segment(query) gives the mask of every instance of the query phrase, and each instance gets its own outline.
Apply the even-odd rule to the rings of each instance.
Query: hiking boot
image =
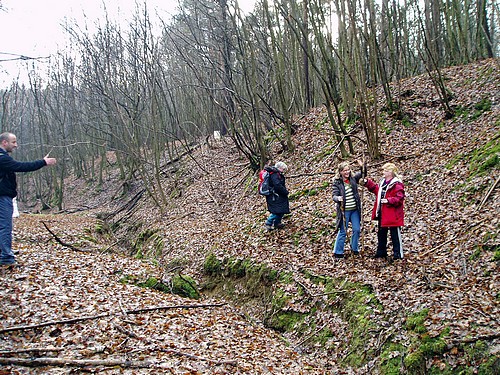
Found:
[[[337,259],[342,259],[344,258],[344,254],[336,254],[335,252],[334,257]]]
[[[276,229],[281,229],[285,227],[285,224],[281,223],[280,223],[276,225],[275,226]]]
[[[267,231],[272,231],[274,229],[273,226],[266,224],[264,225],[266,226],[264,226]]]

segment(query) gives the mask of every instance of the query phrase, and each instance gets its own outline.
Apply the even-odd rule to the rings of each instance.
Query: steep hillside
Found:
[[[256,177],[228,140],[212,141],[197,150],[165,180],[164,189],[172,196],[163,214],[141,192],[139,183],[128,195],[112,200],[119,186],[111,174],[99,194],[77,181],[71,183],[66,205],[68,210],[91,206],[90,214],[109,219],[92,237],[102,252],[125,253],[141,258],[142,262],[122,259],[118,262],[131,263],[132,270],[118,270],[139,283],[153,277],[162,285],[179,273],[201,289],[201,303],[229,301],[234,322],[217,335],[234,335],[238,343],[227,344],[235,350],[212,352],[209,337],[197,337],[197,356],[241,360],[243,354],[256,357],[243,367],[195,368],[192,373],[338,373],[340,367],[348,373],[410,373],[472,371],[494,372],[499,368],[500,320],[499,178],[500,164],[500,62],[490,60],[443,71],[457,116],[445,120],[435,89],[427,75],[404,80],[394,87],[395,99],[400,100],[405,120],[398,120],[383,112],[382,160],[368,160],[369,176],[381,178],[381,165],[390,160],[401,166],[406,192],[406,223],[403,233],[405,261],[395,263],[372,259],[376,245],[375,225],[369,219],[374,197],[363,189],[364,212],[361,257],[334,261],[333,254],[335,211],[331,197],[331,183],[340,157],[322,107],[298,118],[294,153],[281,152],[278,144],[274,145],[274,161],[283,160],[289,165],[287,185],[291,193],[291,214],[284,219],[285,229],[268,233],[262,227],[267,214],[264,199],[256,194]],[[115,262],[106,253],[103,259],[94,252],[79,255],[83,263]],[[364,158],[363,133],[357,130],[353,160]],[[21,315],[3,322],[3,327],[43,320]],[[188,303],[145,290],[152,306],[166,298],[173,303]],[[28,240],[31,221],[21,219],[17,226]],[[4,302],[13,280],[5,273],[2,280]],[[213,322],[226,319],[224,312],[213,315]],[[191,320],[178,323],[199,330]],[[29,304],[44,304],[35,295]],[[270,361],[256,370],[256,361]],[[206,318],[205,312],[193,319],[200,321]],[[53,309],[51,319],[62,318]],[[23,301],[23,294],[16,293],[16,300]],[[5,342],[16,343],[15,334]],[[82,281],[70,278],[68,282],[77,284]],[[261,350],[276,345],[276,351]],[[155,335],[148,329],[142,335]],[[248,317],[239,321],[238,313]],[[247,349],[238,352],[238,344]],[[64,225],[58,233],[65,235]],[[276,329],[279,335],[264,327]]]

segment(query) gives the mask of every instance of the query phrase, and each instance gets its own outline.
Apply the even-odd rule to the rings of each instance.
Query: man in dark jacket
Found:
[[[285,178],[284,174],[288,168],[284,162],[277,162],[274,167],[268,167],[264,168],[270,173],[270,185],[273,189],[273,193],[266,196],[266,201],[268,210],[271,214],[266,221],[265,228],[269,231],[275,229],[283,228],[284,224],[281,222],[284,215],[290,213],[288,194],[285,184]]]
[[[52,165],[56,164],[56,159],[47,156],[43,159],[29,162],[20,162],[16,161],[9,155],[13,150],[17,148],[17,137],[13,134],[8,132],[0,134],[0,265],[16,265],[15,257],[12,251],[12,230],[13,200],[17,195],[17,189],[16,172],[28,172],[37,170],[47,165]]]

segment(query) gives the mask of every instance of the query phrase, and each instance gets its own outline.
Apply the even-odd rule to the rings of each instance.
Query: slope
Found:
[[[91,283],[112,285],[111,291],[97,290],[95,295],[81,298],[99,301],[103,295],[117,295],[108,306],[90,304],[95,312],[114,310],[120,305],[153,306],[167,300],[173,304],[187,304],[185,300],[134,287],[132,292],[140,297],[128,301],[116,284],[103,277],[117,271],[141,280],[169,278],[180,272],[201,285],[207,280],[206,266],[208,255],[226,267],[226,276],[230,276],[229,266],[239,260],[267,267],[291,278],[292,283],[273,284],[274,291],[281,289],[288,299],[273,311],[274,316],[283,311],[300,315],[303,325],[296,321],[279,336],[262,325],[272,326],[264,299],[249,299],[247,290],[233,290],[231,295],[215,288],[204,294],[203,303],[217,303],[226,297],[233,307],[215,314],[210,323],[223,331],[217,337],[231,336],[238,341],[224,344],[233,349],[228,352],[212,351],[207,336],[187,338],[203,346],[196,351],[200,356],[233,360],[252,358],[248,365],[229,369],[206,366],[192,369],[204,373],[332,373],[342,366],[345,371],[356,373],[387,373],[396,358],[395,372],[419,373],[431,368],[452,371],[463,366],[477,370],[498,356],[499,322],[499,187],[489,190],[498,182],[500,121],[500,77],[497,60],[488,60],[466,66],[447,69],[444,74],[457,116],[446,120],[429,77],[421,76],[402,81],[393,89],[405,116],[402,122],[384,113],[381,140],[382,160],[368,160],[370,177],[379,178],[381,164],[390,160],[401,166],[406,192],[405,261],[393,264],[371,259],[376,245],[374,226],[369,217],[373,196],[363,191],[364,212],[361,257],[335,263],[333,256],[335,210],[331,200],[331,181],[339,160],[324,109],[317,108],[297,119],[296,150],[292,153],[281,152],[278,141],[272,145],[276,160],[284,160],[290,167],[287,184],[291,193],[292,214],[285,218],[286,229],[267,234],[262,227],[266,214],[265,204],[256,192],[256,177],[227,139],[205,145],[175,169],[166,169],[165,190],[171,192],[171,199],[162,214],[145,196],[131,203],[130,198],[142,190],[139,184],[119,200],[110,200],[111,193],[82,194],[86,189],[82,181],[73,181],[67,199],[68,209],[91,205],[98,216],[110,218],[111,230],[95,236],[104,255],[95,252],[80,254],[73,261],[74,252],[65,253],[58,263],[76,263],[79,269],[101,269]],[[16,287],[16,274],[3,276],[2,306],[23,304],[31,295],[26,289]],[[36,270],[53,252],[48,244],[46,249],[26,249],[26,260],[33,268],[22,281],[33,279],[36,285],[43,285]],[[39,316],[29,316],[26,309],[18,316],[9,308],[3,316],[16,316],[2,326],[42,321]],[[183,314],[173,346],[177,348],[184,331],[196,324],[186,317],[191,311]],[[34,295],[30,301],[36,310],[45,311],[42,299],[48,298],[46,288],[39,287],[43,297]],[[353,160],[363,157],[363,133],[358,129]],[[115,257],[124,252],[142,258],[142,262],[121,257],[116,261],[129,267],[114,266]],[[110,174],[102,192],[116,192],[116,179]],[[18,348],[23,339],[11,334],[3,344]],[[50,319],[61,318],[60,301],[48,310]],[[89,346],[89,341],[70,340],[70,351]],[[146,321],[142,337],[158,335],[147,324],[166,324]],[[478,343],[486,343],[488,355],[469,353],[478,349]],[[35,239],[28,224],[18,223],[28,238]],[[61,278],[76,286],[84,284],[62,272]],[[105,329],[117,341],[117,332],[107,320]],[[347,292],[360,297],[355,307],[345,296]],[[193,321],[206,322],[205,312],[193,316]],[[235,324],[217,325],[232,315]],[[312,340],[328,329],[325,341]],[[110,358],[110,353],[92,353],[99,358]],[[64,294],[71,302],[75,298],[72,290]],[[55,275],[66,270],[47,270],[47,275]],[[247,313],[252,318],[239,320],[239,313]],[[356,359],[352,352],[370,352]],[[69,223],[59,230],[68,236]],[[358,335],[366,336],[360,344],[355,342]],[[318,309],[315,320],[306,320]],[[425,348],[425,343],[437,346],[431,350]],[[236,283],[232,289],[249,286]],[[195,367],[191,361],[182,365]],[[8,299],[16,294],[15,303]]]

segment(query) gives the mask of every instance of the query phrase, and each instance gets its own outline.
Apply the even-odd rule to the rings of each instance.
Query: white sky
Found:
[[[137,3],[143,4],[145,0],[0,0],[3,8],[0,12],[0,60],[19,57],[7,54],[21,55],[30,57],[49,56],[65,45],[63,29],[61,25],[65,19],[75,19],[82,23],[85,17],[90,25],[96,20],[104,18],[104,3],[110,19],[130,20]],[[14,61],[0,61],[0,87],[8,86],[19,73],[27,70],[26,62]],[[167,19],[169,14],[174,14],[177,6],[177,0],[146,0],[147,6],[153,16],[157,10],[163,19]],[[246,11],[252,10],[255,0],[239,0],[240,7]]]

